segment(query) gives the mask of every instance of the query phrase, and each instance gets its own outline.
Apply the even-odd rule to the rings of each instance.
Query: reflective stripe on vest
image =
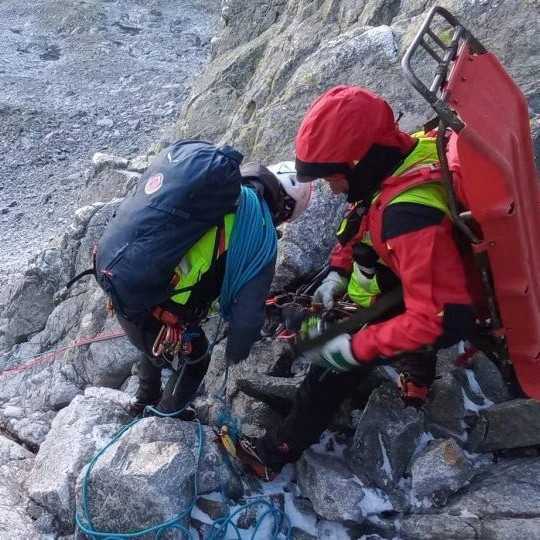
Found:
[[[179,292],[175,293],[171,296],[171,300],[178,304],[185,305],[189,300],[193,288],[210,269],[213,261],[215,249],[218,249],[217,256],[221,255],[228,247],[230,238],[235,220],[235,213],[225,215],[224,220],[225,229],[224,234],[224,245],[216,247],[215,243],[220,241],[220,236],[218,227],[213,227],[206,232],[188,251],[175,269],[175,279],[176,283],[174,290]]]

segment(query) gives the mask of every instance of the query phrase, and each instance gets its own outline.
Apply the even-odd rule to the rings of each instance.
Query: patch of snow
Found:
[[[295,467],[291,464],[287,464],[275,479],[270,482],[263,483],[262,496],[268,496],[282,493],[290,490],[289,485],[295,478]],[[261,494],[251,497],[254,498],[261,497]]]
[[[482,404],[477,404],[471,401],[467,396],[463,388],[461,390],[462,392],[465,410],[469,412],[472,412],[476,414],[480,411],[488,408],[492,406],[493,402],[488,399],[484,397]]]
[[[321,520],[319,523],[317,536],[319,539],[338,540],[350,540],[350,536],[346,528],[340,523],[331,521]]]
[[[327,430],[322,434],[319,442],[311,446],[309,449],[318,454],[328,455],[342,459],[344,459],[344,452],[346,448],[346,444],[340,443],[336,440],[335,434]],[[328,450],[330,446],[332,449]]]
[[[458,515],[459,517],[468,518],[474,518],[478,519],[479,517],[478,515],[471,512],[466,509],[461,509]]]
[[[310,514],[299,511],[295,504],[291,493],[285,493],[285,512],[290,521],[291,527],[300,529],[311,535],[316,536],[317,534],[317,517],[315,513]]]
[[[414,491],[409,492],[409,500],[412,507],[417,509],[421,508],[425,510],[433,507],[433,503],[428,497],[420,498],[417,497]]]
[[[393,506],[386,495],[382,490],[375,488],[369,488],[363,487],[364,498],[361,501],[360,506],[362,510],[362,514],[368,517],[372,515],[377,515],[385,511],[389,511],[393,510]]]
[[[392,477],[392,469],[387,453],[385,446],[383,442],[381,433],[378,434],[379,442],[381,447],[381,451],[383,459],[383,464],[382,469],[387,473],[388,477]]]
[[[191,513],[191,517],[203,523],[208,525],[212,525],[214,521],[213,521],[211,517],[209,516],[204,512],[196,505],[195,504]],[[205,498],[207,498],[207,496],[205,493]]]
[[[473,371],[466,368],[465,372],[467,377],[468,383],[472,391],[479,396],[483,398],[484,402],[481,408],[486,408],[494,405],[494,402],[487,398],[483,392],[477,380]]]

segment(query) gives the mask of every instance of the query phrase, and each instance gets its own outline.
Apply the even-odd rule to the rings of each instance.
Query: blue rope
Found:
[[[277,235],[267,203],[258,195],[254,189],[242,186],[240,201],[228,249],[224,278],[220,294],[220,310],[225,321],[230,318],[232,302],[242,287],[254,277],[275,258],[277,250]]]
[[[201,425],[198,421],[198,437],[199,441],[196,464],[196,472],[194,480],[194,490],[192,500],[186,508],[171,519],[140,530],[121,533],[96,530],[90,516],[89,507],[89,492],[90,475],[99,458],[129,430],[143,418],[138,418],[125,426],[118,432],[107,445],[96,454],[88,466],[83,482],[83,492],[81,513],[76,512],[76,524],[79,530],[93,540],[127,540],[154,533],[155,540],[159,540],[166,531],[173,529],[179,529],[188,539],[192,538],[190,530],[180,523],[190,515],[199,496],[198,475],[203,449],[204,436]],[[267,507],[265,511],[255,522],[255,528],[251,538],[253,540],[265,519],[269,517],[273,517],[272,540],[279,540],[281,528],[286,528],[282,538],[292,540],[292,529],[289,518],[281,510],[265,499],[259,497],[239,507],[233,513],[214,521],[208,540],[225,540],[229,526],[233,531],[239,540],[241,540],[240,531],[234,520],[240,514],[252,507],[259,506]],[[178,414],[183,411],[178,411],[174,414]],[[165,417],[170,415],[160,414]],[[154,411],[159,415],[159,411]]]
[[[93,540],[127,540],[154,533],[155,540],[160,540],[163,534],[169,530],[174,529],[181,530],[186,539],[192,539],[191,531],[179,522],[190,516],[196,501],[199,496],[198,473],[204,445],[204,436],[201,423],[197,422],[198,428],[198,448],[192,500],[185,509],[170,519],[152,526],[140,530],[121,533],[96,530],[91,518],[89,508],[89,486],[91,473],[99,458],[129,430],[143,418],[137,418],[119,430],[108,444],[97,453],[91,461],[87,469],[83,480],[81,513],[76,512],[76,527],[89,538]],[[266,506],[266,511],[257,519],[251,539],[255,540],[255,535],[267,517],[273,517],[273,524],[271,540],[279,540],[281,528],[286,528],[283,537],[287,540],[292,540],[292,529],[289,518],[278,508],[268,501],[261,497],[253,500],[241,506],[232,513],[214,522],[210,533],[209,540],[225,540],[229,526],[236,533],[237,539],[241,540],[239,528],[233,520],[241,513],[254,506]],[[157,416],[166,417],[173,417],[183,412],[184,408],[173,413],[166,414],[148,406],[144,411],[149,410]],[[236,421],[232,419],[229,412],[229,425],[235,425]],[[225,498],[222,488],[222,497]]]

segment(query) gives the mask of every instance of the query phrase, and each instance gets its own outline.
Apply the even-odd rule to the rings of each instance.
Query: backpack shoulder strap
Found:
[[[81,272],[74,277],[66,284],[66,288],[68,289],[77,282],[84,277],[88,275],[96,275],[94,267],[85,270]]]

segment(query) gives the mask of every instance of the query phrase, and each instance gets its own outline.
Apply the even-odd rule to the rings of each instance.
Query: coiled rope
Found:
[[[91,472],[101,456],[148,413],[161,417],[175,417],[179,415],[187,408],[188,404],[181,409],[172,413],[164,413],[153,407],[146,407],[143,417],[134,420],[119,430],[113,437],[110,442],[93,457],[88,466],[83,479],[81,511],[76,511],[76,525],[79,530],[92,540],[125,540],[142,537],[149,534],[154,534],[155,540],[160,540],[167,531],[174,529],[181,531],[186,539],[193,539],[192,533],[181,523],[190,516],[199,495],[198,486],[198,474],[204,446],[204,436],[202,425],[197,420],[197,427],[198,447],[192,499],[186,508],[168,520],[140,530],[123,533],[107,531],[98,531],[93,524],[89,508],[89,488]],[[228,531],[232,530],[238,540],[242,540],[242,536],[239,528],[234,521],[238,516],[250,508],[261,506],[266,508],[255,523],[251,539],[255,540],[263,522],[268,518],[273,518],[273,524],[270,540],[292,540],[292,528],[288,517],[272,503],[262,497],[256,497],[238,508],[228,515],[215,521],[209,534],[208,540],[225,540]],[[229,367],[226,361],[224,377],[224,381],[216,397],[224,405],[220,417],[220,423],[227,424],[231,432],[238,437],[240,432],[238,420],[232,416],[227,402],[226,391]],[[206,353],[211,354],[214,347],[219,341],[222,320],[219,321],[214,337]],[[222,487],[221,494],[225,501],[226,497]],[[181,377],[185,368],[185,363],[179,376]],[[197,396],[203,382],[195,393]],[[229,465],[225,456],[225,462]]]
[[[272,216],[266,201],[253,189],[242,185],[239,208],[236,212],[236,217],[229,245],[224,276],[220,294],[220,311],[225,320],[229,319],[233,300],[243,286],[259,273],[267,265],[275,258],[277,251],[277,234],[272,220]]]

